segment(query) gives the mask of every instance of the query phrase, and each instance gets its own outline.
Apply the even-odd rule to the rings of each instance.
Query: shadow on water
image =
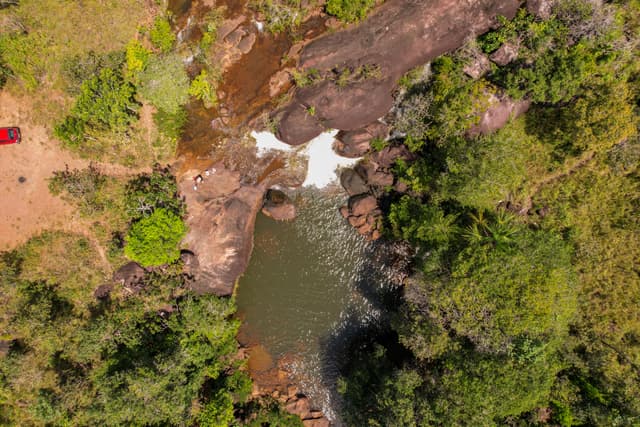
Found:
[[[320,369],[319,382],[309,384],[314,389],[310,394],[321,399],[324,408],[330,408],[329,413],[335,425],[342,425],[340,417],[344,400],[338,391],[338,380],[350,364],[356,351],[386,336],[395,336],[390,324],[390,308],[399,306],[401,299],[401,289],[392,278],[395,274],[391,260],[397,256],[390,245],[382,242],[368,244],[363,257],[363,262],[357,271],[354,286],[370,304],[377,315],[375,318],[363,317],[359,311],[353,307],[348,307],[344,315],[344,319],[337,328],[330,330],[328,334],[320,339],[320,351],[319,355]]]

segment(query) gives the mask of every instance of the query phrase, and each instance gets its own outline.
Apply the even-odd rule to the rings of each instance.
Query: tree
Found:
[[[174,213],[164,208],[155,210],[150,216],[143,218],[132,225],[126,237],[125,255],[144,266],[156,266],[170,263],[178,259],[180,253],[178,245],[186,233],[186,227],[182,219]]]
[[[157,16],[150,31],[150,38],[153,45],[164,53],[169,52],[176,40],[176,36],[172,31],[168,19],[162,16]]]
[[[72,115],[81,120],[93,128],[100,130],[124,130],[136,115],[137,105],[134,100],[135,88],[132,84],[124,80],[120,73],[109,68],[103,68],[99,74],[85,81],[80,88],[80,94],[72,110]]]
[[[184,68],[181,58],[176,54],[170,54],[162,56],[151,56],[145,69],[139,74],[140,88],[141,95],[159,109],[168,113],[174,114],[188,101],[190,84],[188,76]]]
[[[151,174],[142,174],[130,180],[125,187],[125,208],[130,218],[135,221],[143,217],[148,216],[156,209],[163,208],[179,216],[184,213],[184,208],[182,202],[177,196],[178,192],[175,178],[168,168],[162,168],[157,164]]]

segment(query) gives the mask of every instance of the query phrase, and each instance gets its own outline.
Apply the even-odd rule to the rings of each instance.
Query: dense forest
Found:
[[[497,425],[624,426],[640,424],[640,268],[640,0],[558,0],[548,20],[520,11],[514,20],[501,19],[501,26],[402,78],[393,120],[394,138],[372,144],[374,149],[403,144],[414,154],[413,161],[397,161],[394,172],[407,189],[401,193],[390,189],[383,195],[385,239],[408,241],[415,249],[414,272],[398,292],[399,304],[388,307],[390,321],[353,343],[337,387],[343,399],[342,418],[350,426],[404,426]],[[157,164],[170,161],[187,118],[184,105],[192,101],[215,106],[221,74],[204,54],[214,41],[221,14],[211,12],[191,50],[200,71],[193,77],[186,72],[167,11],[161,8],[150,14],[139,2],[126,0],[104,8],[98,0],[83,2],[97,13],[80,13],[71,1],[0,0],[0,87],[49,100],[35,105],[39,116],[65,148],[79,156],[146,170],[113,176],[94,166],[56,171],[49,181],[50,192],[70,202],[90,231],[46,231],[0,257],[0,425],[102,425],[301,426],[300,418],[287,414],[273,399],[253,397],[245,360],[239,357],[234,298],[192,293],[179,244],[186,232],[184,205],[170,170]],[[480,112],[497,100],[531,101],[530,110],[490,135],[474,133]],[[299,24],[301,1],[252,1],[274,33]],[[348,23],[362,20],[377,1],[328,0],[325,11]],[[146,268],[142,279],[130,285],[112,283],[111,273],[132,260]],[[516,53],[503,66],[487,61],[487,70],[473,78],[468,68],[507,46]],[[95,31],[100,21],[117,22],[108,34]]]
[[[640,144],[638,140],[640,88],[639,33],[640,2],[607,2],[559,1],[550,19],[542,21],[522,10],[514,20],[432,63],[430,73],[417,70],[402,80],[405,87],[395,125],[402,138],[387,143],[407,145],[418,156],[414,162],[398,162],[396,170],[408,187],[406,194],[389,193],[386,226],[389,237],[409,240],[417,249],[416,272],[403,289],[403,303],[394,311],[392,324],[375,339],[354,346],[355,356],[339,385],[348,403],[347,416],[350,425],[400,426],[423,425],[635,425],[640,423],[640,277],[637,266],[640,260],[639,185]],[[471,136],[480,109],[492,95],[533,101],[530,111],[489,136]],[[492,65],[483,78],[473,79],[463,72],[466,66],[507,44],[517,47],[517,56],[503,66]]]

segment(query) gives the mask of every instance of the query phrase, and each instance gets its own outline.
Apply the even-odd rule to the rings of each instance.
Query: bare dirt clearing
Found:
[[[48,180],[55,171],[64,169],[67,164],[71,168],[85,168],[90,161],[76,158],[60,146],[59,142],[50,138],[48,130],[43,126],[35,124],[37,120],[32,116],[31,100],[19,97],[4,90],[0,92],[0,126],[17,126],[21,128],[22,136],[22,143],[0,147],[0,250],[7,250],[24,242],[34,235],[47,229],[78,231],[83,229],[81,220],[71,205],[51,194],[48,189]],[[132,170],[116,165],[98,165],[102,171],[109,174],[124,175],[138,173],[143,170]]]

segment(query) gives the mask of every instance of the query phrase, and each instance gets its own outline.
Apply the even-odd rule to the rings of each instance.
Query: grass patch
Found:
[[[107,273],[96,248],[89,239],[81,235],[58,231],[56,232],[46,232],[29,240],[25,245],[20,248],[19,255],[23,258],[20,279],[30,281],[44,281],[51,284],[57,285],[61,296],[74,302],[75,306],[86,307],[93,301],[92,290],[107,279]]]
[[[46,83],[60,89],[65,89],[66,83],[63,68],[70,58],[81,57],[91,52],[101,55],[107,53],[122,50],[129,40],[135,36],[139,24],[143,22],[149,12],[145,3],[135,0],[123,0],[115,2],[106,2],[98,0],[87,0],[80,2],[74,2],[51,0],[21,0],[18,6],[0,10],[0,16],[6,16],[16,22],[16,28],[25,30],[12,32],[0,31],[0,51],[9,68],[22,80],[26,88],[35,89],[39,84]]]

